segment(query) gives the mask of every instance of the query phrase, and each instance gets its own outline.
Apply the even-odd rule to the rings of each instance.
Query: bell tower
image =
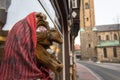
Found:
[[[80,33],[81,47],[81,55],[82,59],[92,59],[96,57],[95,47],[96,43],[96,34],[94,30],[96,29],[95,26],[95,22],[94,7],[94,0],[81,0],[80,11]]]

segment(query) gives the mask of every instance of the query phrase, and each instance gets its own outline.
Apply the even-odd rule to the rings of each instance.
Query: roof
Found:
[[[118,40],[110,41],[106,40],[108,41],[100,41],[98,45],[95,47],[106,47],[115,46],[119,46],[120,44]]]
[[[120,30],[120,24],[112,24],[108,25],[102,25],[96,26],[98,32],[99,31],[115,31]]]

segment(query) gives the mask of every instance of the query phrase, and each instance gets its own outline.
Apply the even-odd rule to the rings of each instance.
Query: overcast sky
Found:
[[[120,0],[94,0],[94,5],[95,13],[96,25],[112,24],[114,24],[120,22],[120,20],[117,19],[120,19]]]
[[[120,0],[94,0],[94,4],[95,16],[95,21],[96,25],[102,25],[113,24],[120,23]],[[75,39],[75,44],[80,44],[80,38],[78,37]],[[79,36],[81,35],[77,35]]]
[[[10,7],[8,9],[7,20],[5,26],[4,25],[3,30],[10,30],[16,22],[17,22],[25,17],[30,13],[33,12],[41,12],[45,14],[46,14],[47,18],[47,22],[48,20],[49,22],[50,27],[54,27],[54,25],[51,20],[48,16],[45,11],[37,0],[12,0],[11,3]],[[49,13],[53,14],[51,15],[53,19],[55,15],[55,13],[51,7],[49,0],[46,0],[42,2],[46,2],[46,5],[48,6],[45,6],[50,8],[47,10],[50,10]],[[21,6],[22,3],[22,8]]]

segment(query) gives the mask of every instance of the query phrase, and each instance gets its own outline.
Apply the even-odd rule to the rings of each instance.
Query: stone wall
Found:
[[[119,39],[120,35],[119,34],[120,32],[116,31],[107,31],[105,32],[97,32],[97,36],[100,36],[101,38],[101,40],[106,40],[106,36],[108,35],[109,36],[109,40],[114,40],[114,34],[118,35],[117,36],[117,41]]]
[[[106,47],[106,49],[107,57],[104,56],[104,53],[103,48],[97,48],[97,53],[98,61],[105,62],[120,62],[120,47],[116,47],[117,51],[116,49],[117,55],[117,57],[114,57],[113,47]]]

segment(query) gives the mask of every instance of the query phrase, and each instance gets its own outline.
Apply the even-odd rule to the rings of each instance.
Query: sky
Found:
[[[118,19],[120,19],[120,0],[94,0],[94,5],[95,15],[96,25],[105,25],[103,24],[107,25],[105,24],[111,24],[120,23]]]
[[[45,14],[46,14],[47,18],[47,21],[49,21],[49,24],[51,28],[55,26],[54,25],[51,20],[48,16],[45,11],[42,7],[38,1],[30,0],[22,0],[24,1],[18,0],[11,0],[11,4],[8,9],[7,20],[5,26],[4,25],[3,30],[10,30],[16,22],[17,22],[25,17],[27,17],[25,16],[32,12],[41,12]],[[49,9],[49,14],[53,14],[51,16],[53,19],[55,17],[55,13],[51,7],[50,2],[47,0],[42,1],[47,3],[45,4],[47,5],[46,8],[50,7],[49,8],[48,11]],[[22,3],[22,8],[21,6]]]
[[[95,19],[96,27],[98,25],[102,25],[113,24],[120,23],[120,0],[94,0],[94,5],[95,15]],[[80,39],[79,35],[80,37],[80,33],[76,38],[75,40],[75,44],[80,44]]]

